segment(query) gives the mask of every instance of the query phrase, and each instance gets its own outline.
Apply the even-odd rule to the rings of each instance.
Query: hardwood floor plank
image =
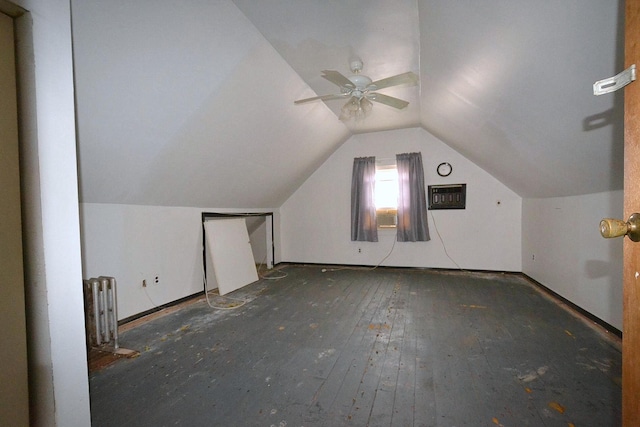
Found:
[[[221,425],[266,426],[513,426],[620,425],[621,399],[621,360],[619,348],[576,316],[566,311],[517,276],[407,269],[335,269],[319,266],[286,266],[287,277],[277,281],[259,281],[230,295],[247,302],[236,310],[215,310],[200,301],[121,333],[121,345],[142,352],[138,358],[123,360],[90,375],[92,425],[102,426]]]

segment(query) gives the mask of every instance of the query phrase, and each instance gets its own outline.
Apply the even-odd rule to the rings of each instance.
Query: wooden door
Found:
[[[623,305],[623,425],[630,427],[640,426],[640,245],[625,237],[624,242]],[[628,218],[631,213],[640,212],[640,81],[636,81],[624,88],[625,110],[624,126],[625,130],[625,150],[624,219]],[[640,0],[626,0],[625,27],[625,69],[632,64],[640,65]]]
[[[12,425],[29,425],[27,373],[27,361],[22,237],[20,197],[17,110],[15,68],[15,55],[12,18],[0,13],[0,419]]]

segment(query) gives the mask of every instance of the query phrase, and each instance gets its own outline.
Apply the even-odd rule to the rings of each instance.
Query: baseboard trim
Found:
[[[565,305],[572,310],[596,324],[609,333],[613,334],[622,340],[622,332],[614,326],[572,302],[531,277],[524,273],[519,273],[528,281],[539,289]]]
[[[449,268],[433,267],[398,266],[393,266],[379,265],[379,266],[359,264],[338,264],[324,263],[302,262],[281,262],[275,265],[281,268],[288,265],[309,266],[314,266],[330,268],[339,268],[386,269],[405,269],[437,271],[450,272],[461,272],[482,273],[497,274],[520,275],[523,273],[514,271],[500,271],[496,270],[474,269]]]
[[[182,304],[193,302],[191,301],[204,296],[204,291],[201,291],[194,294],[189,295],[181,298],[150,309],[125,318],[118,321],[118,325],[119,327],[130,323],[140,319],[157,313],[161,311],[170,309]]]

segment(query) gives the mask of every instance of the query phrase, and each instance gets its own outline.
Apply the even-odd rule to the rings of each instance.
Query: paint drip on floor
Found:
[[[535,372],[529,372],[528,374],[524,375],[519,375],[518,378],[521,381],[525,382],[525,383],[533,381],[543,376],[548,371],[548,367],[547,366],[543,366],[538,368]]]

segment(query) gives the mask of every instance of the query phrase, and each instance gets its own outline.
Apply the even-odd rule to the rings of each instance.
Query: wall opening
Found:
[[[210,221],[222,220],[236,218],[244,219],[249,237],[253,259],[257,271],[263,268],[270,269],[274,266],[275,253],[273,212],[247,213],[234,213],[202,212],[202,233],[203,237],[202,241],[203,255],[203,284],[205,293],[209,290],[218,287],[212,270],[214,269],[209,252],[211,249],[208,244],[207,228],[206,223]]]

